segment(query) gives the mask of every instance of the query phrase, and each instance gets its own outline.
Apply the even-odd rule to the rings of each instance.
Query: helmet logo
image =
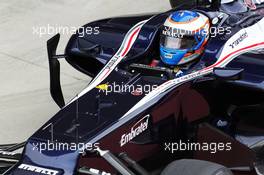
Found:
[[[180,16],[182,16],[180,17],[184,16],[184,12],[181,12]]]
[[[170,59],[174,56],[171,54],[170,54],[166,53],[165,56],[166,58]]]
[[[163,35],[177,38],[183,38],[183,34],[180,34],[182,33],[178,31],[180,30],[174,28],[174,30],[172,27],[168,27],[166,25],[163,29],[162,33]]]

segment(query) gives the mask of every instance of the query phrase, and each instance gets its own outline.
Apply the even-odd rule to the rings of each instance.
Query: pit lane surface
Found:
[[[51,98],[49,92],[49,74],[46,47],[46,41],[54,34],[45,34],[41,36],[36,32],[39,27],[57,26],[78,27],[97,19],[121,15],[165,11],[170,9],[169,2],[162,0],[117,0],[113,1],[101,0],[40,0],[27,0],[23,1],[17,0],[0,0],[0,86],[0,143],[6,143],[21,142],[31,136],[33,132],[41,126],[59,110]],[[64,95],[67,101],[73,97],[85,87],[91,79],[75,70],[62,60],[61,63],[61,78]],[[58,49],[58,53],[63,53],[64,48],[71,34],[63,34]]]

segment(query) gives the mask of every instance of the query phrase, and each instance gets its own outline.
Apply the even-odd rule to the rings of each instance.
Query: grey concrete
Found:
[[[59,109],[52,100],[49,94],[49,75],[46,48],[46,42],[52,35],[45,35],[41,37],[33,33],[33,27],[47,26],[48,24],[52,26],[60,26],[77,27],[94,20],[111,16],[114,16],[139,13],[164,11],[170,8],[167,0],[116,0],[114,1],[106,0],[8,0],[0,0],[0,80],[1,84],[0,89],[0,143],[8,143],[24,141],[27,138],[38,128],[54,114],[59,110]],[[64,92],[67,100],[71,98],[88,84],[90,78],[73,69],[66,62],[62,61],[62,83]],[[63,35],[58,50],[62,52],[70,35]]]

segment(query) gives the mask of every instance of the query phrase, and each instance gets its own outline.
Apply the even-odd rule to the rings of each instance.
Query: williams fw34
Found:
[[[191,1],[183,1],[171,0],[172,9],[162,13],[110,18],[94,21],[82,27],[97,27],[100,33],[80,35],[76,33],[70,39],[63,54],[56,53],[60,37],[59,33],[47,41],[47,45],[50,73],[50,92],[55,102],[61,107],[60,111],[56,114],[23,143],[6,145],[0,145],[0,170],[7,175],[70,175],[74,174],[107,175],[194,175],[264,175],[264,32],[264,6],[262,1],[253,0]],[[60,83],[60,68],[59,59],[65,59],[74,68],[92,78],[91,82],[69,102],[65,103]],[[119,91],[109,92],[110,85],[122,86]],[[191,23],[196,24],[187,29],[183,27],[179,30],[174,26],[185,26]],[[144,91],[144,86],[155,87],[148,92]],[[95,145],[87,149],[77,145]],[[23,152],[19,154],[14,151],[23,147]],[[42,150],[35,145],[46,145]],[[56,141],[56,147],[49,145]],[[178,66],[173,66],[175,59]],[[175,46],[179,50],[174,53]],[[182,48],[192,46],[188,49]]]

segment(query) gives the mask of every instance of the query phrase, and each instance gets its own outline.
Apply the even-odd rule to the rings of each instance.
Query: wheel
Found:
[[[221,0],[212,0],[214,1],[206,0],[187,0],[189,1],[183,0],[170,0],[171,7],[174,8],[175,8],[179,6],[184,4],[185,5],[188,7],[193,8],[191,7],[199,6],[203,6],[205,7],[209,5],[210,6],[214,8],[219,8]]]
[[[181,159],[183,160],[178,160],[171,163],[162,171],[161,175],[206,175],[233,175],[231,171],[227,168],[221,165],[211,162],[198,160],[190,159]]]
[[[171,7],[174,8],[179,6],[185,4],[189,6],[192,6],[196,4],[196,0],[187,0],[189,1],[183,0],[170,0]]]

